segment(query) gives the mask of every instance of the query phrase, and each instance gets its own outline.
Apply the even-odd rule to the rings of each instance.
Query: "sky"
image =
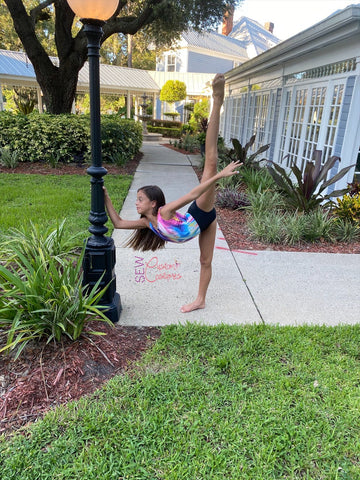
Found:
[[[234,17],[234,22],[242,16],[246,16],[261,23],[270,22],[274,23],[275,27],[273,32],[275,36],[282,40],[284,40],[308,28],[322,20],[337,10],[342,9],[352,4],[359,4],[360,0],[244,0],[241,6],[236,9]]]

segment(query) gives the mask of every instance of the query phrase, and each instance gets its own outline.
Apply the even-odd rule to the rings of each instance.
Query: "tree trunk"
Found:
[[[47,112],[54,114],[71,113],[76,91],[78,76],[78,71],[61,71],[60,69],[54,74],[49,74],[52,72],[47,72],[42,70],[37,72],[37,79],[42,91]]]
[[[70,113],[75,96],[78,77],[79,72],[86,60],[87,56],[86,39],[84,34],[79,35],[76,39],[72,39],[70,27],[74,16],[65,0],[59,0],[56,4],[56,19],[57,27],[56,36],[58,51],[58,57],[57,64],[54,64],[35,35],[35,25],[25,9],[23,3],[19,0],[5,0],[14,22],[15,29],[35,70],[36,78],[42,91],[47,112],[55,114]]]
[[[127,37],[127,56],[128,54],[127,62],[127,66],[130,68],[132,68],[132,56],[133,48],[132,35],[128,34]]]

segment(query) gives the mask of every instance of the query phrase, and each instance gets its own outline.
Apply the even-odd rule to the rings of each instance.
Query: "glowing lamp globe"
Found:
[[[76,15],[83,19],[89,19],[105,21],[109,19],[113,15],[116,10],[118,6],[119,0],[67,0],[70,7]]]

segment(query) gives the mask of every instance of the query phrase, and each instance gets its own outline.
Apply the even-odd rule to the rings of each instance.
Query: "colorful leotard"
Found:
[[[159,208],[157,219],[157,228],[154,227],[150,221],[149,228],[163,240],[175,243],[183,243],[192,239],[200,234],[200,227],[191,215],[188,213],[183,214],[177,211],[175,215],[171,220],[166,220],[161,217]]]

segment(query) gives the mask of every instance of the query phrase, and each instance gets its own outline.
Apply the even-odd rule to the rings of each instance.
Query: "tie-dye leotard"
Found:
[[[177,211],[175,215],[171,220],[166,220],[162,218],[159,209],[157,217],[157,228],[154,227],[150,221],[149,228],[163,240],[175,243],[183,243],[192,239],[200,234],[200,227],[191,215],[188,213],[183,214]]]

